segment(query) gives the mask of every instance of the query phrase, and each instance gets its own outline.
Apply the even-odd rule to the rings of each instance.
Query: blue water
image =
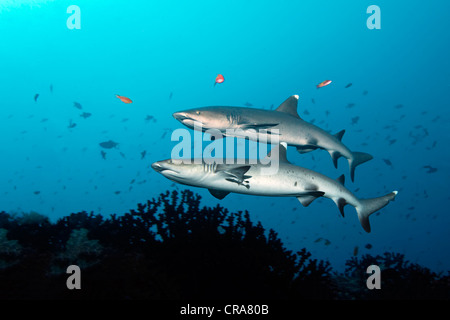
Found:
[[[189,108],[211,105],[243,106],[247,102],[258,108],[276,107],[293,93],[300,96],[298,112],[303,118],[333,133],[346,129],[343,141],[351,150],[369,152],[375,158],[357,168],[355,183],[350,182],[347,161],[342,157],[336,170],[327,152],[318,150],[302,156],[290,147],[287,155],[292,162],[335,178],[344,173],[347,187],[360,198],[380,196],[394,190],[399,190],[397,199],[371,218],[372,233],[364,232],[352,207],[348,205],[344,219],[330,199],[320,199],[304,209],[295,198],[267,198],[233,194],[220,201],[212,197],[207,190],[192,188],[203,197],[203,205],[221,204],[232,211],[248,210],[253,220],[275,230],[288,248],[295,251],[306,246],[315,258],[329,260],[335,270],[341,270],[358,245],[360,254],[391,251],[405,254],[406,259],[437,271],[450,271],[449,208],[450,111],[448,1],[277,1],[31,1],[0,1],[0,153],[1,157],[0,210],[16,213],[34,211],[50,216],[52,220],[82,210],[106,215],[123,213],[168,189],[182,189],[151,169],[151,162],[169,158],[175,143],[170,138],[172,130],[184,127],[170,115],[174,112]],[[366,8],[373,3],[381,8],[381,29],[368,30]],[[80,29],[68,29],[68,5],[80,7]],[[102,149],[98,144],[110,140],[120,143],[117,149]],[[327,78],[334,82],[319,90],[314,86]],[[225,83],[213,86],[218,73],[225,75]],[[115,94],[129,97],[134,103],[124,105]],[[92,113],[90,118],[79,117],[82,112]],[[438,170],[429,174],[426,165]],[[327,245],[317,238],[328,239],[331,244]],[[74,102],[81,104],[82,110],[74,107]],[[101,150],[106,151],[106,160],[101,157]]]

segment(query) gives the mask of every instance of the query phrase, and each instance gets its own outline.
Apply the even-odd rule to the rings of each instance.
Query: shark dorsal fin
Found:
[[[340,141],[341,141],[343,136],[345,132],[345,128],[344,130],[342,130],[339,132],[333,135]]]
[[[299,119],[301,119],[297,112],[297,108],[299,96],[297,95],[292,95],[281,104],[275,111],[287,113],[288,114]]]
[[[278,154],[279,160],[280,163],[284,162],[285,163],[289,163],[288,159],[287,158],[287,144],[283,142],[277,146],[273,147],[268,154],[267,157],[272,157],[274,153],[275,154]]]

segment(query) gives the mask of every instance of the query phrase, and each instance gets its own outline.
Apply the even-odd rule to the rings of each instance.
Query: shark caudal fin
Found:
[[[371,229],[369,221],[369,216],[373,213],[377,211],[386,206],[389,202],[394,200],[396,195],[397,195],[398,191],[394,191],[384,196],[375,198],[367,199],[359,199],[359,205],[355,207],[358,215],[359,220],[361,224],[365,231],[369,233]]]
[[[370,155],[371,154],[360,152],[352,152],[352,156],[349,160],[348,158],[350,168],[350,172],[352,183],[354,180],[355,170],[357,166],[370,160],[374,158]]]

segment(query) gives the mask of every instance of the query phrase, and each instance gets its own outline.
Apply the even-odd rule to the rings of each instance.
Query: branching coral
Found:
[[[364,255],[360,259],[353,257],[347,262],[345,274],[333,273],[329,262],[315,260],[305,248],[295,253],[286,249],[275,231],[271,229],[266,231],[261,224],[252,222],[248,211],[231,213],[224,206],[201,207],[201,197],[188,190],[167,192],[124,214],[107,217],[85,212],[73,213],[53,223],[41,215],[13,216],[4,212],[0,213],[0,260],[7,255],[14,256],[16,264],[3,264],[0,273],[0,298],[90,298],[139,299],[195,298],[312,299],[359,299],[419,297],[449,298],[449,276],[441,276],[405,260],[403,255],[390,253],[379,256]],[[82,270],[83,290],[70,291],[64,288],[66,277],[64,271],[69,264],[78,264]],[[368,290],[365,284],[367,278],[366,269],[369,264],[378,264],[382,270],[382,290]],[[24,274],[34,281],[28,281]]]

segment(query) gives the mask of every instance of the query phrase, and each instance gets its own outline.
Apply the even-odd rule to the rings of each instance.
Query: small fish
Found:
[[[40,191],[34,191],[33,193],[36,195],[40,194]]]
[[[387,165],[392,167],[392,164],[390,160],[388,159],[383,159],[383,160],[386,164]]]
[[[433,173],[437,171],[437,168],[432,167],[429,165],[424,166],[422,167],[428,169],[426,172],[427,173]]]
[[[73,123],[72,120],[70,120],[68,128],[74,128],[76,125],[76,123]]]
[[[395,144],[394,143],[398,140],[395,139],[393,139],[389,141],[389,145]]]
[[[146,154],[146,150],[145,150],[141,152],[141,159],[145,159],[144,158]]]
[[[173,96],[173,92],[170,92],[169,96],[169,100],[171,100]]]
[[[38,92],[36,95],[35,93],[34,100],[36,103],[39,96]]]
[[[132,102],[132,100],[127,97],[118,95],[116,93],[116,97],[119,99],[123,102],[127,104],[131,104]]]
[[[117,195],[121,193],[121,191],[115,191],[114,193]]]
[[[308,110],[306,109],[305,108],[304,113],[305,115],[309,115],[310,114]]]
[[[124,158],[126,158],[125,154],[123,152],[119,152],[120,155]]]
[[[352,83],[348,83],[344,88],[348,88],[352,86]]]
[[[359,248],[357,247],[359,246],[355,246],[353,252],[353,256],[357,256]]]
[[[363,94],[365,97],[368,93],[368,92],[367,90],[363,91],[362,95]]]
[[[115,142],[111,140],[110,140],[108,141],[107,141],[99,143],[99,145],[103,148],[108,149],[115,148],[119,144]]]
[[[326,86],[330,84],[332,81],[330,80],[326,80],[320,83],[315,87],[320,88],[321,88]]]
[[[102,150],[101,149],[101,154],[102,158],[106,160],[106,152]]]
[[[51,83],[49,89],[50,89],[50,93],[53,93],[53,86]]]
[[[354,117],[350,120],[352,120],[351,124],[353,125],[357,124],[358,120],[359,120],[359,116],[355,116],[357,117]]]
[[[365,245],[366,250],[367,249],[371,249],[372,247],[373,246],[369,243]]]
[[[312,98],[311,100],[313,104],[315,104],[315,100]]]
[[[394,107],[397,109],[403,108],[403,105],[402,104],[398,104]]]
[[[219,84],[224,82],[224,78],[223,75],[219,74],[218,74],[215,80],[214,86],[219,83]]]
[[[73,102],[74,107],[81,110],[82,109],[82,105],[81,104],[77,102]]]
[[[355,103],[348,103],[346,107],[347,108],[351,108],[355,106]]]
[[[83,112],[80,116],[84,118],[85,119],[86,119],[91,116],[91,113],[85,112]]]
[[[249,107],[253,106],[253,104],[249,102],[246,102],[244,105],[244,106]]]

